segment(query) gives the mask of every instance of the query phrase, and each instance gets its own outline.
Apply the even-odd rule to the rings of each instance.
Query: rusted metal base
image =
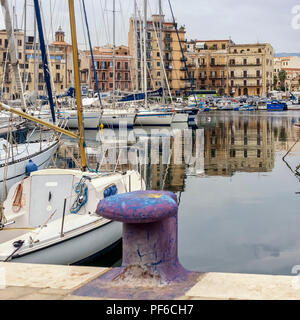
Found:
[[[182,297],[185,293],[197,283],[199,278],[203,274],[198,272],[188,272],[185,277],[185,278],[180,281],[175,281],[170,284],[161,284],[160,279],[150,274],[145,274],[142,269],[137,271],[135,268],[122,268],[115,268],[73,292],[72,295],[78,296],[110,299],[151,300],[171,300]],[[141,275],[138,282],[136,276],[140,271]],[[132,271],[133,273],[133,277],[129,276]]]

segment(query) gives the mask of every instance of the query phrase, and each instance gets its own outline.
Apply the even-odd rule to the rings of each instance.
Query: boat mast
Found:
[[[80,81],[79,70],[78,51],[77,42],[76,29],[76,25],[74,9],[74,0],[68,0],[69,6],[70,24],[71,30],[72,46],[73,54],[74,73],[75,87],[76,96],[77,110],[78,121],[79,135],[79,144],[81,156],[81,161],[82,169],[84,172],[87,168],[87,164],[85,151],[84,134],[83,122],[82,111],[82,103],[81,94]]]
[[[160,26],[160,35],[159,39],[160,53],[160,57],[161,73],[161,77],[162,95],[162,101],[163,105],[165,102],[164,85],[164,79],[163,72],[164,74],[163,68],[163,64],[164,62],[162,54],[163,53],[162,44],[162,39],[163,35],[162,33],[163,27],[162,10],[162,4],[161,0],[159,0],[159,6]]]
[[[144,81],[143,64],[143,32],[142,27],[143,21],[142,23],[141,13],[139,9],[139,33],[140,51],[140,83],[141,91],[144,92]]]
[[[36,19],[34,19],[34,90],[35,108],[37,105],[38,87],[38,78],[37,69],[38,71],[37,64],[37,44],[38,46],[37,37],[37,28]]]
[[[135,56],[135,90],[138,91],[138,46],[137,29],[137,5],[136,0],[134,0],[134,38]]]
[[[55,117],[55,115],[54,104],[51,85],[50,72],[49,68],[47,55],[45,42],[43,29],[42,22],[40,7],[39,0],[34,0],[34,4],[36,17],[37,25],[39,33],[40,44],[40,48],[42,55],[43,66],[44,72],[44,77],[47,89],[50,108],[51,110],[52,120],[54,124],[56,122]]]
[[[145,106],[147,109],[148,105],[147,86],[147,44],[146,46],[147,40],[147,36],[146,38],[147,32],[147,0],[144,0],[144,81],[145,99]]]
[[[9,50],[11,62],[11,64],[13,71],[18,91],[20,95],[21,103],[21,105],[23,112],[26,112],[26,103],[24,97],[23,85],[22,84],[20,74],[18,61],[17,56],[17,52],[14,35],[14,27],[12,24],[9,8],[7,1],[8,0],[1,0],[1,3],[3,15],[5,20],[5,24],[8,41]]]
[[[27,0],[25,0],[24,5],[24,37],[23,42],[24,40],[23,47],[24,62],[23,67],[23,85],[24,85],[23,89],[24,91],[26,90],[25,85],[25,79],[28,77],[25,77],[26,71],[26,44],[27,26]]]
[[[113,0],[113,106],[115,109],[115,93],[116,87],[115,78],[116,72],[115,57],[116,53],[115,40],[115,6],[115,0]]]

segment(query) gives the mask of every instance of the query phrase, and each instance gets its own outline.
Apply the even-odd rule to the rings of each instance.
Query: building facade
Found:
[[[188,42],[186,48],[186,54],[188,61],[188,68],[195,90],[214,90],[220,95],[224,95],[236,96],[247,95],[260,96],[265,95],[272,90],[273,84],[273,58],[274,52],[271,44],[236,44],[231,40],[214,40],[202,41],[198,40]]]
[[[39,49],[39,45],[34,43],[34,37],[30,36],[27,36],[24,42],[24,32],[18,29],[15,33],[15,40],[17,47],[17,55],[21,79],[23,84],[24,92],[32,93],[36,91],[38,95],[45,95],[45,87],[43,66],[41,54]],[[72,46],[64,42],[64,33],[60,27],[56,34],[56,41],[48,46],[48,57],[52,88],[54,94],[58,94],[62,93],[73,84],[72,75],[73,64],[72,55]],[[10,56],[8,50],[8,44],[6,30],[0,30],[0,79],[3,79],[0,91],[3,99],[11,100],[18,99],[19,95],[12,70],[10,60]]]
[[[186,76],[180,43],[184,49],[185,41],[185,31],[184,27],[179,27],[178,32],[180,41],[179,41],[174,23],[165,21],[164,16],[156,15],[152,15],[152,19],[147,21],[146,32],[147,89],[154,90],[161,88],[163,83],[166,92],[170,91],[172,95],[180,94],[185,88],[185,80]],[[139,19],[131,18],[128,38],[129,52],[133,59],[132,69],[134,89],[140,91],[144,91],[144,44],[143,39],[144,27],[143,22]],[[160,36],[160,20],[162,20],[162,33]]]
[[[291,92],[296,91],[300,91],[300,57],[296,56],[290,56],[288,57],[278,57],[274,58],[274,74],[276,82],[275,84],[274,82],[274,87],[275,89],[279,89],[281,88],[287,91]],[[286,73],[286,79],[283,81],[281,80],[279,75],[280,71],[285,71]]]
[[[98,84],[100,91],[105,92],[113,90],[113,81],[114,77],[113,62],[113,47],[108,45],[104,47],[95,47],[93,50],[96,72],[97,72]],[[122,91],[126,92],[132,90],[131,67],[131,62],[132,58],[129,54],[128,47],[124,46],[119,46],[115,48],[115,89],[118,91]],[[96,91],[95,78],[91,59],[89,59],[90,63],[90,88]]]

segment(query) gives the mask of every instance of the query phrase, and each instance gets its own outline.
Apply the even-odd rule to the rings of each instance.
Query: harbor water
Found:
[[[179,201],[179,258],[183,266],[190,270],[209,272],[251,273],[281,275],[291,275],[293,267],[300,264],[300,175],[297,171],[300,164],[300,142],[296,143],[300,137],[300,130],[293,125],[300,122],[300,111],[274,112],[202,112],[193,127],[181,126],[166,128],[139,128],[120,133],[118,130],[86,131],[86,140],[89,166],[93,169],[125,170],[135,168],[141,171],[148,190],[168,190],[177,194]],[[65,144],[58,151],[56,158],[57,166],[63,168],[75,168],[78,152],[77,143],[65,138]],[[122,249],[120,245],[104,258],[92,261],[88,265],[109,266],[121,264]],[[119,155],[126,149],[125,154]],[[292,146],[291,152],[287,154]]]

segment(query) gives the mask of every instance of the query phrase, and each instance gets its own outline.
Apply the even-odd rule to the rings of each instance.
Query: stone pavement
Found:
[[[7,300],[96,300],[98,299],[105,300],[105,298],[101,298],[85,296],[77,296],[73,294],[75,290],[81,288],[110,270],[106,268],[90,267],[26,264],[7,262],[9,263],[0,263],[0,300]],[[229,300],[233,299],[242,300],[300,300],[300,278],[297,276],[283,276],[240,274],[210,273],[202,273],[196,281],[194,285],[182,295],[173,300]]]

